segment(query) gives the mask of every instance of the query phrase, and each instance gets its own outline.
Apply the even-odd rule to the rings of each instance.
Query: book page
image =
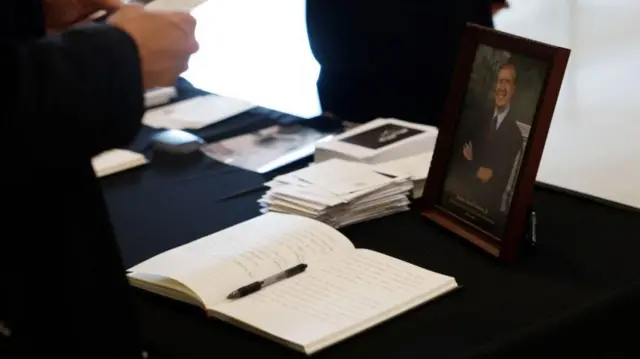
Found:
[[[273,285],[246,297],[233,301],[226,301],[211,309],[290,343],[306,348],[308,353],[350,336],[456,287],[454,279],[370,250],[358,249],[337,258],[309,266],[306,272]]]
[[[240,287],[273,275],[301,263],[310,264],[324,257],[353,250],[354,246],[349,240],[336,230],[320,222],[304,217],[275,213],[268,213],[159,255],[132,268],[131,271],[164,276],[178,281],[200,296],[205,305],[209,307],[225,299],[227,295]]]

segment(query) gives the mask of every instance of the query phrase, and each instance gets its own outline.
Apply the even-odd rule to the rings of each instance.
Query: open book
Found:
[[[336,230],[318,221],[304,217],[277,213],[268,213],[158,255],[130,269],[129,280],[136,287],[202,307],[209,315],[236,325],[308,354],[312,354],[452,290],[457,287],[455,279],[416,266],[374,251],[356,248],[349,240]],[[236,300],[228,300],[227,296],[238,288],[273,275],[300,263],[309,265],[305,272],[266,287],[255,293]]]

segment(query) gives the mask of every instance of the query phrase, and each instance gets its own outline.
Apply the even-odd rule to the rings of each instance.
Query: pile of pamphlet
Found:
[[[396,175],[388,171],[384,174],[371,165],[337,159],[331,159],[275,178],[265,184],[269,189],[259,201],[262,213],[270,211],[300,215],[316,219],[337,228],[408,210],[413,187],[410,176],[403,174]]]
[[[405,157],[381,163],[373,166],[380,172],[398,175],[404,174],[410,177],[414,184],[413,197],[415,199],[422,197],[427,177],[430,168],[433,152],[426,152],[417,155]]]

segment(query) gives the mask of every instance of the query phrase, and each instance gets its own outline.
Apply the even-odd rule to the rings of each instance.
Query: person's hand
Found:
[[[473,159],[473,155],[472,144],[469,140],[469,142],[465,143],[463,147],[463,155],[467,160],[471,161]]]
[[[169,12],[147,11],[139,5],[126,5],[107,20],[108,23],[121,29],[129,34],[137,44],[140,55],[144,87],[148,89],[156,87],[171,86],[187,68],[190,56],[198,50],[198,45],[195,39],[195,32],[196,20],[186,12]]]
[[[122,0],[42,0],[45,20],[45,26],[49,32],[58,32],[66,29],[86,19],[93,14],[102,10],[109,12],[115,11],[124,5]]]
[[[492,170],[490,168],[480,167],[477,172],[476,174],[478,179],[484,183],[488,182],[491,178],[493,174]]]

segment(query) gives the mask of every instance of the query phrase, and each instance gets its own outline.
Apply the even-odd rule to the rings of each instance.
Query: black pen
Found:
[[[227,296],[227,299],[232,300],[241,298],[256,292],[265,287],[273,284],[285,279],[290,278],[305,271],[308,265],[305,264],[299,264],[295,266],[285,270],[284,271],[269,277],[263,280],[254,282],[238,289],[234,291]]]

